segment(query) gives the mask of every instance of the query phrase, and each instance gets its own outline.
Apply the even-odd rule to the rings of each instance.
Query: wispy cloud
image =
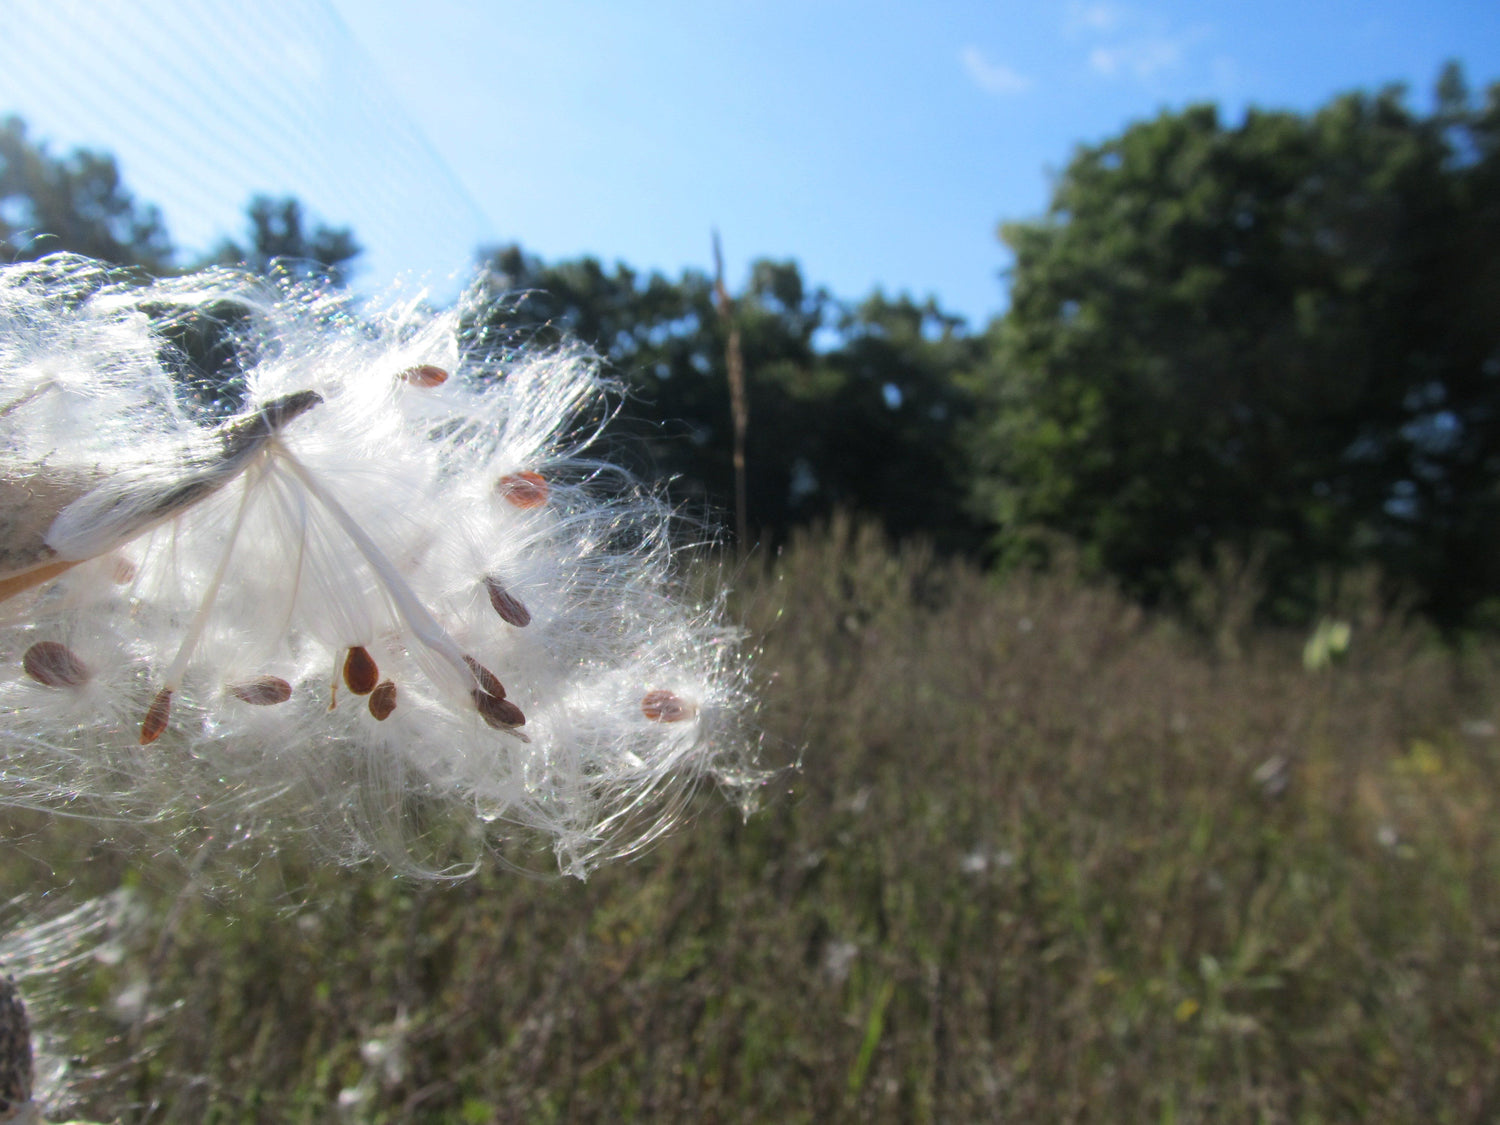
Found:
[[[1127,19],[1126,9],[1110,0],[1093,0],[1089,2],[1073,1],[1066,8],[1065,30],[1070,33],[1082,32],[1107,33],[1118,29]]]
[[[1075,0],[1067,6],[1063,32],[1073,39],[1087,44],[1087,64],[1092,71],[1105,78],[1147,81],[1185,65],[1193,47],[1212,36],[1212,30],[1202,26],[1187,30],[1174,28],[1161,17],[1113,0]]]
[[[1089,52],[1089,65],[1096,73],[1109,78],[1126,75],[1145,80],[1182,63],[1186,45],[1181,39],[1165,36],[1148,36],[1125,41],[1114,45],[1097,47]]]
[[[969,45],[960,52],[960,60],[970,79],[982,90],[993,95],[1015,95],[1029,90],[1033,84],[1032,79],[1007,65],[990,61],[979,47]]]

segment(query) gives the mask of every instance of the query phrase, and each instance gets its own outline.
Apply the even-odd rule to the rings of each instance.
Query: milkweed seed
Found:
[[[389,717],[397,707],[397,687],[393,681],[387,680],[377,685],[369,697],[368,706],[371,714],[377,721],[383,721]]]
[[[490,671],[471,657],[466,655],[463,659],[474,675],[482,691],[498,699],[504,699],[507,693],[501,681]]]
[[[130,559],[117,553],[111,560],[111,579],[117,585],[127,585],[134,580],[136,573],[136,566]]]
[[[497,614],[505,621],[513,626],[524,627],[530,623],[531,615],[523,603],[506,589],[498,578],[491,576],[484,576],[483,583],[489,595],[491,604]]]
[[[471,693],[477,710],[489,726],[499,729],[507,729],[525,724],[525,716],[518,706],[511,701],[475,690]]]
[[[147,745],[155,741],[166,729],[169,716],[172,692],[171,688],[163,688],[157,693],[148,709],[141,728],[140,745]]]
[[[259,706],[268,706],[284,703],[291,697],[292,689],[289,682],[276,676],[265,675],[254,679],[229,685],[229,691],[236,697],[246,703]]]
[[[550,491],[547,481],[542,475],[533,471],[524,471],[519,473],[506,475],[497,481],[496,489],[502,497],[515,507],[525,510],[535,509],[547,503]]]
[[[25,651],[22,662],[25,673],[37,682],[49,687],[80,687],[90,679],[89,669],[71,650],[59,642],[43,641],[34,644]]]
[[[432,365],[425,364],[412,367],[402,372],[400,377],[412,385],[427,388],[435,387],[444,383],[449,377],[449,373],[442,368]]]
[[[690,718],[697,709],[669,690],[659,689],[648,692],[641,701],[642,711],[646,718],[656,722],[677,722]]]
[[[379,680],[379,671],[376,663],[368,651],[362,646],[351,646],[348,651],[343,669],[343,679],[350,691],[357,695],[366,695],[374,689]]]

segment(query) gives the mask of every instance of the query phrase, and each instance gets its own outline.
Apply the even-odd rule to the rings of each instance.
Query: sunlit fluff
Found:
[[[581,876],[597,861],[634,850],[660,833],[695,778],[748,784],[741,725],[748,703],[744,660],[716,605],[693,605],[681,596],[671,511],[627,473],[587,453],[605,419],[610,384],[581,352],[502,352],[483,335],[477,296],[442,314],[415,302],[360,309],[328,290],[278,286],[222,271],[138,288],[115,283],[93,263],[59,257],[0,271],[0,614],[1,800],[148,816],[167,810],[242,829],[285,823],[411,863],[413,835],[433,832],[433,810],[457,807],[493,840],[514,824],[551,833],[563,869]],[[210,418],[188,393],[181,343],[210,331],[220,354],[233,342],[236,407],[228,418]]]

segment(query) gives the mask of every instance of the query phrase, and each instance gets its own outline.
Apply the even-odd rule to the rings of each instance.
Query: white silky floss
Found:
[[[611,385],[583,352],[498,352],[482,339],[479,291],[451,311],[434,313],[416,301],[382,309],[358,307],[341,294],[219,271],[141,286],[116,281],[97,263],[60,255],[0,270],[0,742],[0,802],[133,817],[185,812],[209,824],[319,830],[339,852],[379,853],[412,870],[423,866],[406,847],[436,802],[456,808],[496,838],[510,824],[551,833],[562,870],[579,875],[660,835],[696,779],[753,788],[744,723],[751,704],[740,636],[721,622],[721,606],[691,604],[681,594],[672,512],[658,495],[587,450],[607,418]],[[241,408],[215,420],[189,394],[178,343],[214,324],[237,351]]]

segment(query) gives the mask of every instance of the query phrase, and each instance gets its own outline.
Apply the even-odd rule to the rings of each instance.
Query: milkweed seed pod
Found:
[[[438,313],[417,302],[361,308],[342,295],[217,272],[132,288],[84,259],[57,256],[0,273],[0,801],[150,817],[165,809],[211,822],[322,831],[336,850],[376,851],[410,867],[415,808],[445,807],[496,836],[512,824],[551,834],[563,870],[577,874],[655,838],[696,779],[753,788],[744,721],[750,702],[742,644],[715,604],[693,604],[681,594],[676,521],[661,497],[591,451],[607,416],[611,385],[587,354],[492,348],[478,295]],[[236,361],[215,373],[197,369],[188,343],[211,331]]]
[[[29,1024],[24,1006],[12,978],[0,976],[0,1122],[21,1121],[31,1100],[33,1060]]]

